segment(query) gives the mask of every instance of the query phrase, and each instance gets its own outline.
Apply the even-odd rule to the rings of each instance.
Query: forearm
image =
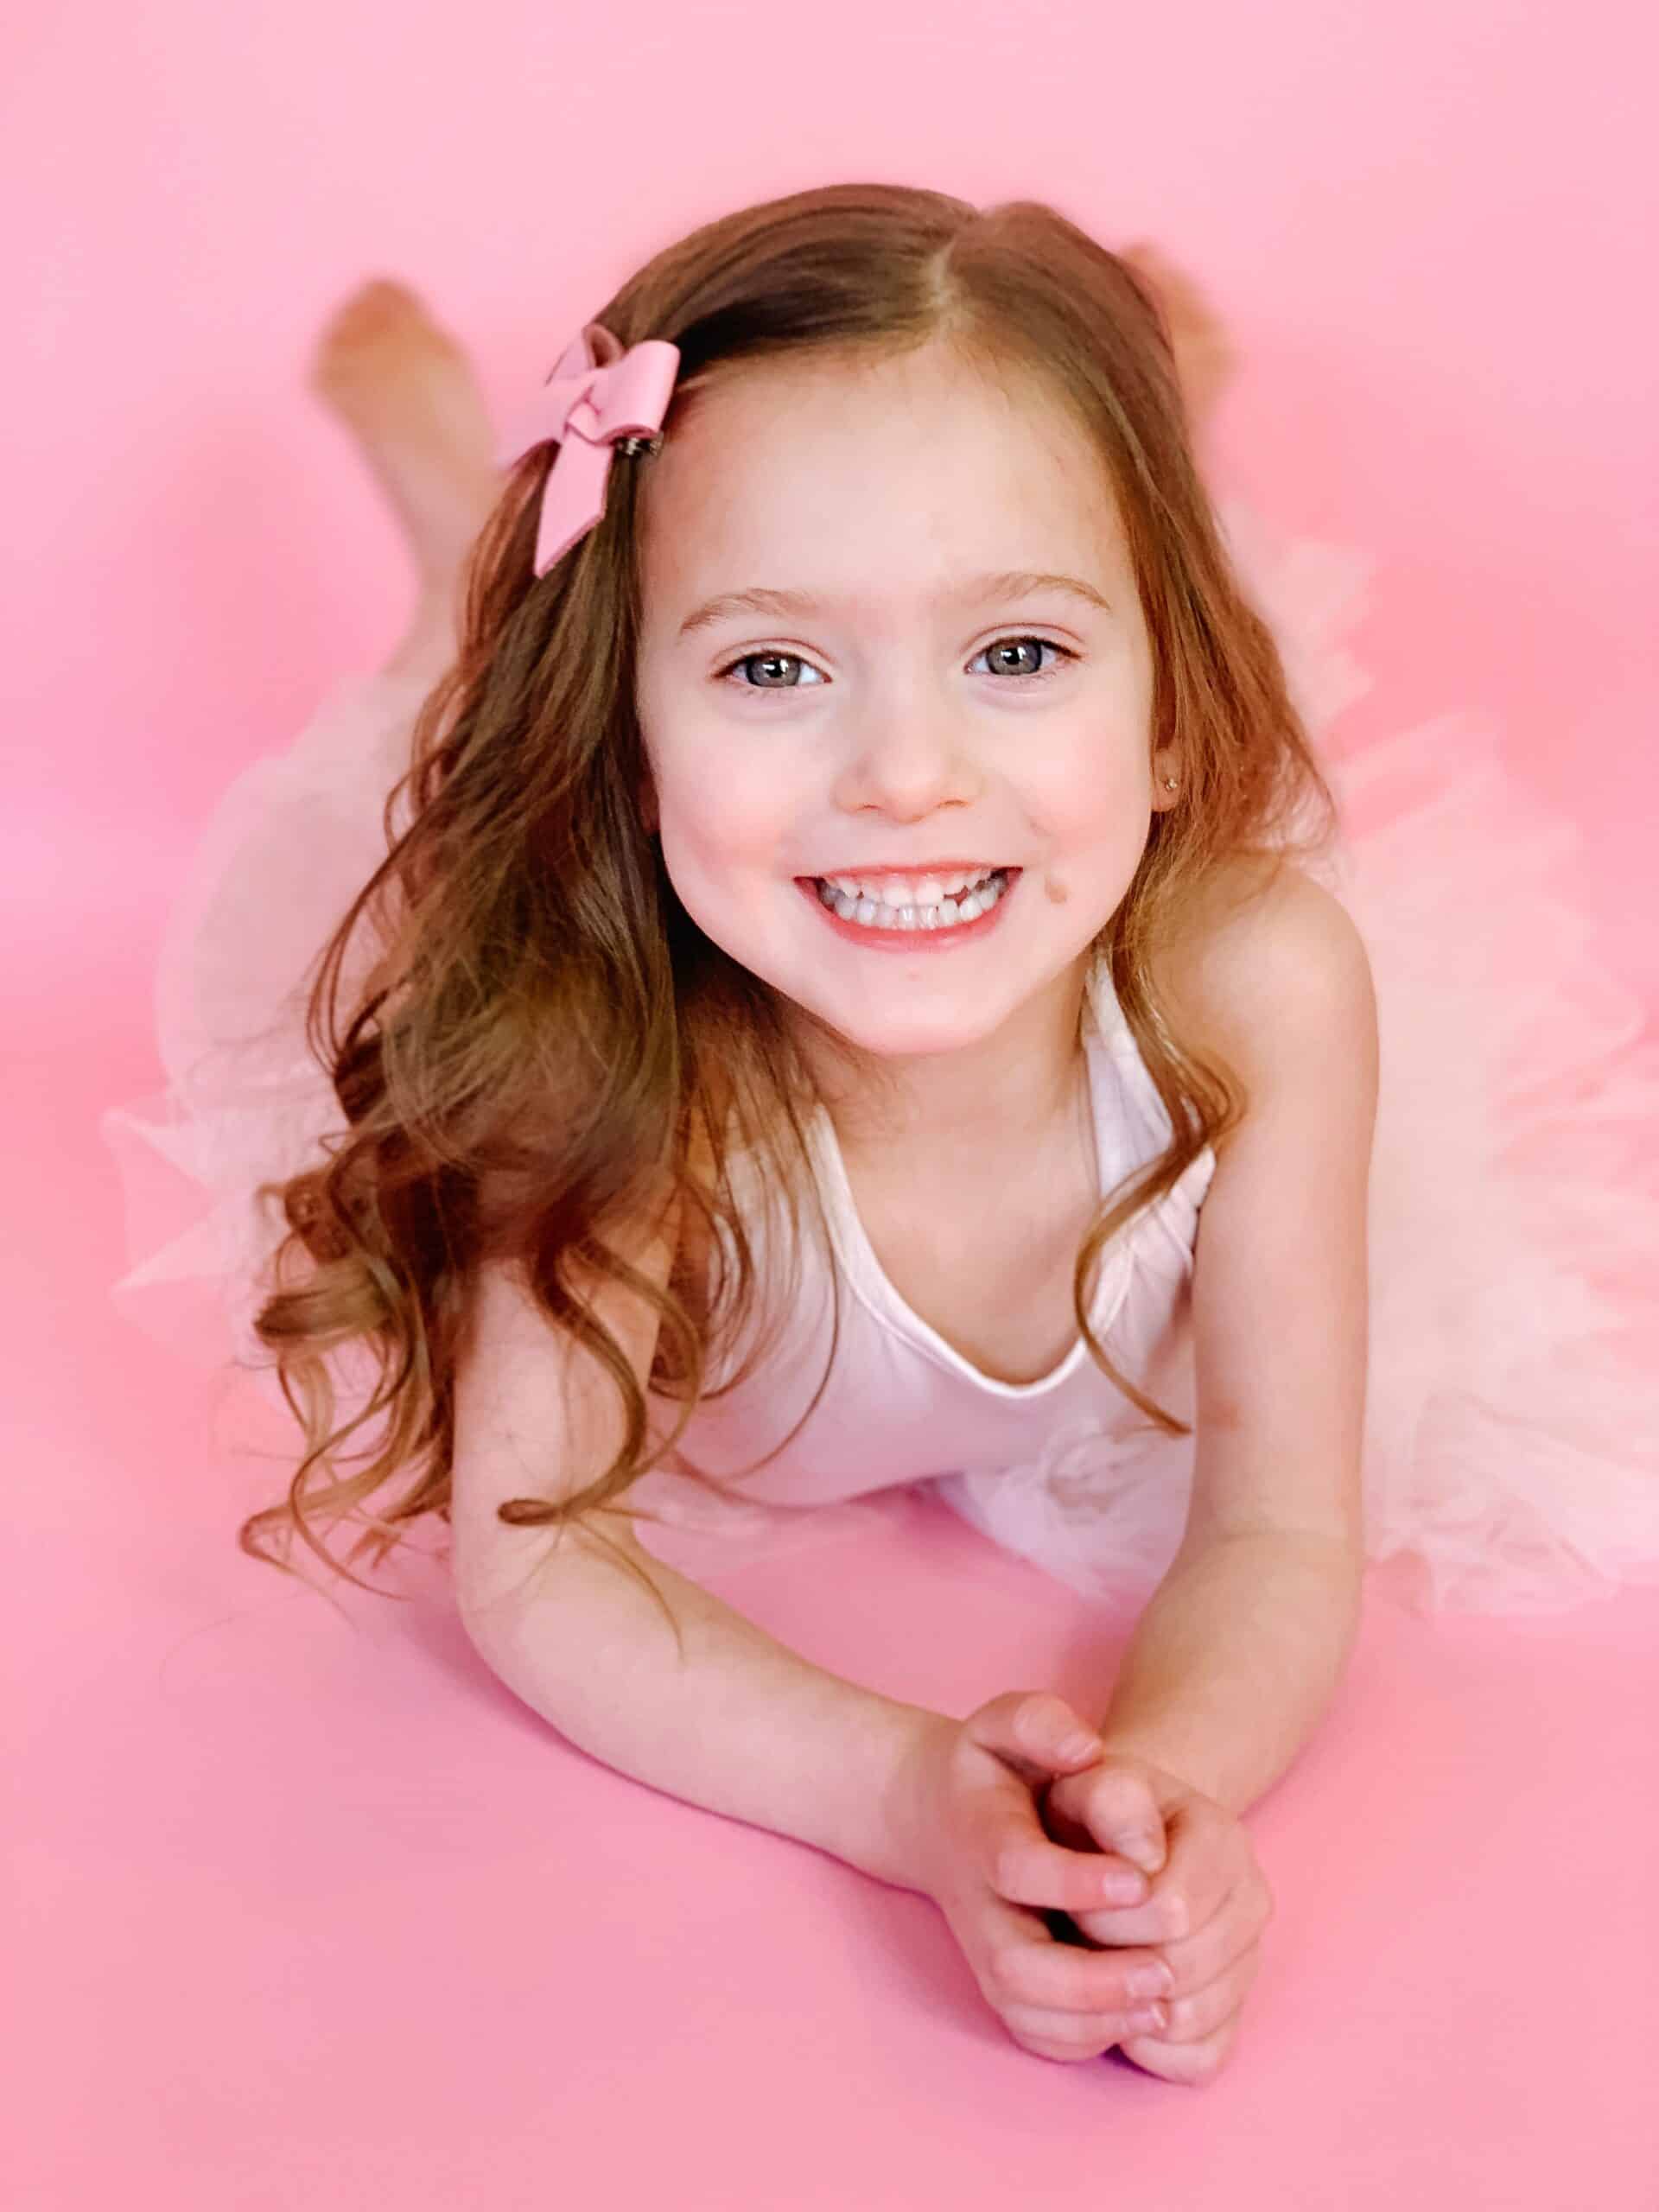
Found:
[[[1109,1749],[1136,1752],[1239,1814],[1262,1795],[1292,1763],[1325,1710],[1344,1669],[1360,1613],[1361,1569],[1340,1549],[1313,1539],[1262,1534],[1214,1541],[1175,1565],[1147,1605],[1129,1646],[1099,1731]]]
[[[461,1618],[486,1664],[522,1699],[577,1745],[624,1774],[696,1804],[806,1841],[888,1883],[921,1888],[924,1840],[915,1834],[909,1806],[915,1758],[925,1738],[950,1724],[942,1715],[867,1690],[798,1656],[724,1602],[641,1548],[636,1554],[679,1623],[684,1660],[660,1608],[629,1571],[593,1547],[566,1542],[540,1576],[533,1599],[508,1604],[474,1589],[462,1595]]]

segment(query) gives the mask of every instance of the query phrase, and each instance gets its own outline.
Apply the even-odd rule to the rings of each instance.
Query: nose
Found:
[[[865,717],[839,779],[838,801],[847,809],[873,808],[904,820],[919,818],[945,804],[969,803],[982,790],[983,776],[967,734],[948,712],[936,705],[899,710],[874,723]]]

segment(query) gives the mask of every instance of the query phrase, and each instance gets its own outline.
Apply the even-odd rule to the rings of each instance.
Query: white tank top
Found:
[[[881,1268],[859,1218],[832,1122],[821,1109],[810,1125],[810,1143],[841,1278],[841,1323],[833,1371],[812,1414],[773,1459],[734,1484],[741,1496],[779,1504],[817,1504],[950,1473],[978,1478],[1029,1460],[1061,1436],[1158,1445],[1169,1441],[1095,1363],[1081,1335],[1046,1376],[1019,1384],[988,1376],[950,1344],[901,1299]],[[1190,1334],[1190,1286],[1198,1214],[1216,1161],[1206,1146],[1170,1191],[1118,1233],[1101,1256],[1090,1319],[1113,1361],[1166,1409],[1190,1421],[1193,1398]],[[809,1211],[804,1225],[801,1289],[772,1351],[735,1391],[698,1407],[677,1448],[709,1475],[729,1481],[785,1438],[808,1405],[823,1374],[831,1340],[832,1287]],[[1089,983],[1082,1027],[1089,1067],[1097,1169],[1103,1195],[1166,1147],[1172,1126],[1111,988],[1109,969],[1099,962]],[[747,1154],[732,1160],[734,1185],[762,1278],[757,1315],[765,1315],[769,1271],[787,1259],[788,1218],[745,1172]],[[653,1433],[665,1433],[672,1402],[652,1395]],[[711,1387],[737,1371],[737,1351],[711,1369]]]

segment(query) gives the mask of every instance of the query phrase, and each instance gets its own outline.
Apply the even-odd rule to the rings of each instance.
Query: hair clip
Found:
[[[679,367],[680,350],[668,340],[642,340],[626,349],[603,324],[588,323],[560,356],[525,420],[497,454],[499,465],[508,469],[550,440],[559,448],[544,481],[533,565],[539,578],[602,518],[613,450],[632,456],[656,453],[662,444],[661,428]]]

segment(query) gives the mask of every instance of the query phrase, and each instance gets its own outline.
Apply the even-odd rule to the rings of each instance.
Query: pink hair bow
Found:
[[[679,348],[668,341],[646,339],[626,349],[603,324],[588,323],[557,360],[525,422],[497,455],[500,467],[510,467],[542,443],[556,440],[560,447],[544,484],[533,570],[540,577],[601,518],[613,450],[620,442],[625,452],[655,451],[680,362]]]

